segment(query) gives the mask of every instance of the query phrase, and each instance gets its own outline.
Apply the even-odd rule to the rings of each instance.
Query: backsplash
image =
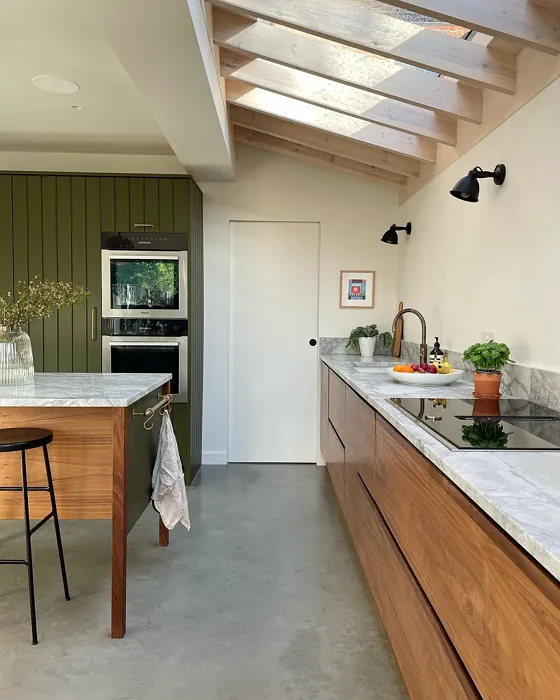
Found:
[[[533,368],[513,363],[506,365],[503,370],[502,387],[502,392],[514,397],[529,400],[553,410],[560,411],[560,373],[551,371]],[[472,383],[472,365],[463,362],[462,353],[454,351],[448,351],[449,359],[454,368],[466,370],[465,379]],[[419,344],[408,341],[402,341],[402,358],[409,362],[419,361]]]
[[[514,364],[509,364],[503,369],[502,392],[514,397],[529,400],[546,407],[560,412],[560,373]],[[329,355],[346,354],[354,355],[359,354],[351,349],[346,350],[347,338],[320,338],[320,353]],[[465,380],[472,384],[472,365],[463,362],[461,352],[444,350],[448,353],[449,360],[455,369],[465,370]],[[418,343],[403,340],[401,344],[401,359],[407,362],[417,362],[419,358],[420,347]],[[384,349],[377,345],[375,355],[391,355],[391,347]]]
[[[335,338],[320,337],[319,348],[321,354],[332,355],[344,354],[357,355],[360,353],[350,348],[346,349],[348,338],[333,337]],[[377,342],[375,351],[375,355],[391,355],[391,347],[383,349]]]

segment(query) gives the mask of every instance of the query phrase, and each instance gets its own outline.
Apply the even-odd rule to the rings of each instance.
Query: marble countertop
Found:
[[[386,399],[401,397],[428,397],[426,390],[415,386],[397,384],[383,373],[365,374],[357,371],[356,364],[388,364],[386,357],[374,358],[374,362],[360,362],[359,358],[342,355],[322,355],[321,359],[404,436],[525,550],[560,582],[560,452],[524,452],[451,450],[397,409]],[[438,398],[472,398],[473,384],[460,380],[451,386],[437,388]]]
[[[35,384],[27,385],[0,386],[0,407],[128,407],[160,387],[172,378],[170,374],[140,373],[136,374],[64,373],[35,373]]]

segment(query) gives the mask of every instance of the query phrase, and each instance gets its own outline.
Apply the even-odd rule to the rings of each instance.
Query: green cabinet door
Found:
[[[87,372],[101,372],[101,366],[101,231],[102,227],[101,192],[101,177],[87,177],[85,185],[86,205],[86,248],[85,252],[86,274],[86,284],[90,294],[87,300],[86,312],[87,362]]]

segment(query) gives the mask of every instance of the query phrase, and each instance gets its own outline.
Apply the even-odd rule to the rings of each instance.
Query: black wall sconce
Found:
[[[450,192],[451,195],[463,201],[470,202],[479,202],[479,192],[480,188],[478,180],[486,178],[493,178],[494,184],[500,186],[504,184],[506,177],[506,165],[500,164],[492,171],[484,171],[478,166],[469,171],[468,175],[459,180]]]
[[[406,226],[398,226],[395,224],[391,225],[390,229],[384,233],[381,239],[382,242],[394,245],[398,245],[398,231],[406,231],[407,235],[411,234],[412,227],[409,221]]]

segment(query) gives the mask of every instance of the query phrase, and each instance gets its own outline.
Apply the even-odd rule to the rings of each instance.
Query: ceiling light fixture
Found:
[[[31,82],[36,87],[44,91],[59,94],[72,94],[77,92],[80,90],[80,86],[75,82],[71,80],[55,76],[45,75],[34,76]]]
[[[410,221],[406,226],[398,226],[395,224],[391,225],[390,229],[385,232],[381,239],[382,242],[394,245],[398,245],[398,231],[406,231],[407,235],[410,235],[412,230]]]
[[[80,105],[72,105],[72,109],[76,110],[80,110],[79,111],[83,109],[84,108]]]
[[[504,184],[506,177],[506,165],[500,164],[492,171],[484,171],[478,166],[469,171],[468,175],[460,179],[450,192],[451,195],[466,202],[478,202],[480,188],[478,180],[486,178],[493,178],[494,184],[500,186]]]

